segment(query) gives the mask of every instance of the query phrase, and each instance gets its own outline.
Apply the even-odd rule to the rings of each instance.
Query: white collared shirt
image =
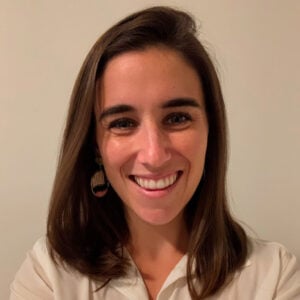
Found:
[[[146,287],[138,270],[133,263],[126,277],[112,280],[102,289],[97,290],[98,284],[86,276],[74,271],[68,271],[61,266],[54,264],[48,253],[45,238],[40,238],[27,256],[11,285],[11,291],[10,300],[103,300],[139,300],[148,299]],[[207,299],[212,300],[269,300],[273,299],[280,300],[300,300],[300,270],[297,264],[295,256],[290,253],[280,244],[258,240],[252,240],[252,250],[244,266],[236,273],[232,282],[221,292]],[[187,257],[185,254],[168,276],[155,300],[181,300],[190,299],[186,279],[186,269]]]

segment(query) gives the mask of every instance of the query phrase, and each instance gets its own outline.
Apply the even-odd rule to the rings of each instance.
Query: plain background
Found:
[[[262,238],[281,242],[300,258],[300,212],[299,189],[300,149],[300,40],[299,36],[300,20],[300,0],[246,0],[142,1],[138,0],[108,1],[86,1],[0,0],[0,159],[0,244],[0,299],[7,299],[9,284],[24,258],[27,251],[38,237],[44,234],[47,210],[70,93],[75,79],[85,55],[101,33],[118,20],[129,13],[148,6],[163,4],[185,9],[193,13],[200,25],[200,38],[209,50],[216,64],[222,84],[228,113],[230,134],[230,157],[228,190],[234,215],[247,224]]]

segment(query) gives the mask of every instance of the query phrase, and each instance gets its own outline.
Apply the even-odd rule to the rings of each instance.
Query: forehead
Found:
[[[108,62],[100,79],[99,79],[97,91],[99,100],[102,106],[112,105],[139,99],[141,103],[147,103],[155,99],[160,102],[168,99],[181,97],[198,98],[202,98],[202,88],[200,79],[196,71],[177,51],[163,47],[149,47],[144,50],[125,52],[115,57]]]

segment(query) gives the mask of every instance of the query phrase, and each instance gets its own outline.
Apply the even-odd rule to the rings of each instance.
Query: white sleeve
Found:
[[[16,274],[13,282],[10,287],[10,300],[54,300],[53,291],[51,287],[50,281],[44,269],[43,260],[47,260],[47,254],[45,242],[44,238],[38,241],[30,252],[29,251],[25,260]],[[44,261],[45,265],[47,265],[47,261]]]

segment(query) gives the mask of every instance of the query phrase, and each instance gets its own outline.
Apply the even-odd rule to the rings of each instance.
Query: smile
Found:
[[[160,190],[165,189],[169,187],[175,183],[179,177],[179,172],[176,172],[176,173],[163,178],[157,180],[145,178],[140,177],[136,176],[133,177],[135,182],[141,187],[150,190]]]

